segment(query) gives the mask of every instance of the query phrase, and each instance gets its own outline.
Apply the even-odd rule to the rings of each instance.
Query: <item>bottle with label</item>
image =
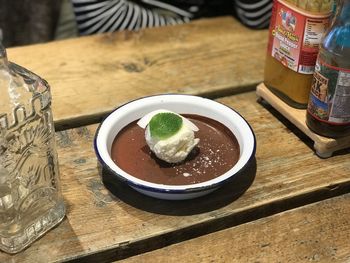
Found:
[[[303,1],[299,0],[274,0],[270,25],[268,49],[266,60],[264,76],[264,84],[275,94],[281,99],[291,106],[297,108],[306,108],[308,100],[312,78],[321,40],[326,30],[329,26],[333,7],[333,0],[307,0]]]
[[[335,18],[332,25],[327,32],[322,42],[318,58],[311,88],[310,97],[307,110],[306,121],[308,127],[316,133],[325,136],[335,138],[350,135],[350,0],[341,0]]]

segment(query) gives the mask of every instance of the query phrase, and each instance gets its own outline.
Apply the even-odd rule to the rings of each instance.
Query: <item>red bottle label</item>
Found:
[[[339,68],[329,65],[321,60],[318,60],[316,66],[315,72],[312,84],[308,107],[308,112],[318,120],[333,125],[346,125],[350,124],[350,69]]]
[[[269,38],[268,53],[273,57],[279,61],[285,66],[296,72],[306,74],[313,74],[318,52],[322,37],[329,25],[330,19],[330,14],[324,15],[313,15],[289,5],[280,0],[275,0],[270,25],[270,33]]]

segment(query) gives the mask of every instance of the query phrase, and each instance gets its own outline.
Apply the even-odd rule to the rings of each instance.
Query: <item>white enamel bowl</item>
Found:
[[[130,102],[123,105],[114,110],[101,124],[98,129],[95,136],[94,145],[96,154],[103,167],[107,168],[115,177],[116,180],[122,180],[137,191],[146,195],[160,199],[179,200],[195,198],[209,193],[217,189],[229,179],[242,170],[250,159],[254,157],[256,146],[255,136],[252,129],[243,117],[234,110],[222,104],[212,100],[196,96],[189,95],[168,94],[164,95],[158,95],[141,98]],[[143,117],[144,115],[158,109],[166,109],[181,114],[196,114],[217,120],[226,126],[237,138],[240,148],[240,157],[237,163],[225,173],[213,179],[201,183],[185,185],[166,185],[153,183],[145,181],[125,172],[114,163],[111,157],[111,146],[116,135],[128,124]]]

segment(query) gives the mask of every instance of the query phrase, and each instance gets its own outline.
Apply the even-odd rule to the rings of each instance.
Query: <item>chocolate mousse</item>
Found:
[[[194,133],[200,140],[199,144],[193,149],[184,161],[174,164],[168,163],[157,158],[151,151],[145,140],[145,130],[140,127],[136,120],[123,128],[117,135],[113,143],[111,153],[113,161],[123,170],[129,174],[142,180],[154,183],[170,185],[182,185],[198,183],[210,180],[221,175],[229,170],[238,161],[240,153],[239,146],[236,138],[229,129],[218,121],[203,116],[188,114],[184,114],[184,116],[196,125],[200,129]]]

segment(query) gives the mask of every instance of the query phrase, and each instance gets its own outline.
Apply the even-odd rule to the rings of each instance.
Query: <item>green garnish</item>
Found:
[[[172,136],[178,132],[181,129],[183,121],[181,117],[173,113],[165,112],[161,113],[159,113],[153,116],[149,123],[151,137],[159,139],[166,139]]]

